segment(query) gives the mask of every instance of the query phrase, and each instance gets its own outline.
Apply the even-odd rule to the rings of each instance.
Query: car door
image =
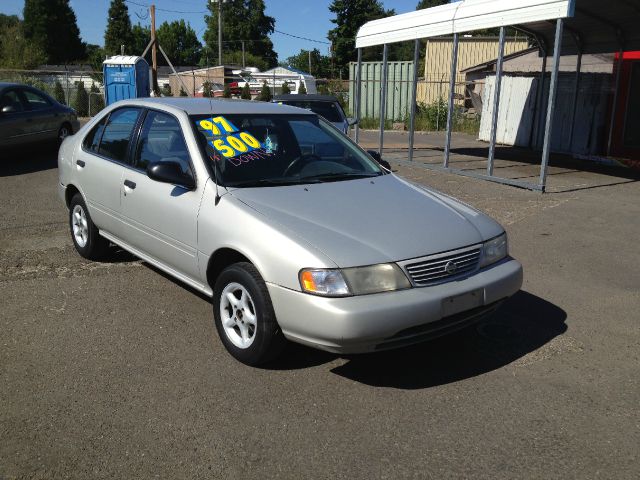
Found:
[[[77,181],[85,198],[92,219],[99,229],[118,238],[122,237],[124,233],[121,210],[122,183],[125,170],[129,169],[130,143],[134,136],[133,132],[138,125],[141,109],[134,107],[124,107],[112,111],[101,119],[90,131],[85,137],[76,155],[75,165]]]
[[[194,177],[194,172],[180,122],[171,114],[154,110],[148,110],[144,119],[137,144],[133,153],[133,169],[126,170],[123,180],[122,212],[126,226],[125,236],[132,246],[180,274],[195,279],[199,278],[197,259],[197,216],[202,194],[202,185],[196,184],[196,188],[192,190],[180,186],[153,180],[148,177],[146,171],[149,164],[160,162],[178,162],[183,172]]]
[[[28,125],[29,115],[16,88],[11,88],[3,91],[0,95],[0,145],[5,146],[16,145],[22,143],[27,143],[30,141],[29,136]]]
[[[19,92],[28,113],[28,119],[27,128],[32,142],[43,141],[55,139],[57,136],[58,123],[56,117],[58,115],[55,110],[52,101],[40,92],[31,88],[20,88]]]

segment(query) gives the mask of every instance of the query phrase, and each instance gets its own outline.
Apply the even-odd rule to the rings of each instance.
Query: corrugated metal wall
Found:
[[[438,38],[428,40],[426,48],[425,81],[419,84],[417,101],[428,105],[434,103],[440,98],[448,99],[453,43],[452,38]],[[457,72],[477,65],[498,58],[498,37],[461,37],[459,41],[458,62]],[[505,43],[505,56],[529,48],[527,38],[514,38],[508,37]],[[465,75],[458,73],[456,77],[456,92],[462,99],[465,93],[464,89]]]
[[[386,119],[391,120],[402,120],[408,115],[411,98],[411,92],[414,66],[412,61],[401,61],[397,62],[388,62],[388,81],[387,86]],[[382,85],[381,79],[382,75],[382,62],[362,62],[361,118],[379,118],[380,106],[380,100]],[[350,112],[355,112],[355,83],[357,62],[350,62],[349,107]]]
[[[596,155],[604,152],[607,112],[610,91],[612,87],[610,74],[586,73],[581,76],[576,109],[573,138],[570,142],[571,115],[575,81],[575,74],[560,74],[559,78],[552,137],[552,151],[591,155]],[[543,109],[535,114],[535,98],[539,83],[539,77],[505,75],[503,79],[501,91],[497,130],[497,142],[501,144],[528,147],[533,127],[533,147],[541,148],[543,142],[545,114],[548,96],[549,78],[545,81]],[[489,141],[495,88],[495,76],[488,76],[486,80],[483,96],[483,106],[479,136],[480,140]]]

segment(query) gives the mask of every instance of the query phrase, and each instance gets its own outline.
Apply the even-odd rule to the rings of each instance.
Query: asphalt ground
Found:
[[[72,248],[65,208],[56,194],[57,175],[55,153],[49,151],[0,153],[0,479],[187,478],[368,478],[505,478],[639,478],[640,472],[640,186],[636,181],[559,193],[542,194],[396,163],[397,174],[454,195],[499,219],[509,233],[511,253],[525,265],[524,287],[488,322],[428,343],[380,354],[340,357],[291,344],[282,360],[263,369],[245,367],[226,354],[214,329],[210,301],[116,248],[107,263],[85,262]]]

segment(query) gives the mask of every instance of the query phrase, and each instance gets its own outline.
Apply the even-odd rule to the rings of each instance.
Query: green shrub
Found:
[[[241,99],[250,100],[251,100],[251,94],[249,84],[248,82],[245,82],[245,84],[242,89],[241,94]]]
[[[272,100],[272,94],[271,90],[265,81],[262,86],[261,90],[257,98],[256,99],[260,101],[269,102]]]
[[[76,93],[75,98],[73,103],[73,107],[76,111],[79,117],[86,117],[88,114],[88,94],[84,86],[84,82],[79,80],[76,84]]]
[[[56,100],[57,101],[62,104],[66,104],[66,98],[64,90],[60,82],[56,80],[54,87],[54,93],[53,95]]]
[[[223,94],[223,98],[230,98],[232,97],[231,90],[229,84],[225,84]]]

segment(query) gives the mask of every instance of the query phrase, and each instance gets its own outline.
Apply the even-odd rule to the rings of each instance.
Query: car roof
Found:
[[[8,87],[27,86],[27,85],[17,83],[9,82],[0,82],[0,89],[2,89]]]
[[[303,109],[267,102],[244,100],[231,99],[182,97],[152,97],[150,98],[145,98],[126,100],[118,102],[118,106],[133,105],[146,106],[151,108],[155,106],[165,106],[183,111],[190,115],[218,113],[231,114],[313,114],[313,113]]]
[[[338,100],[335,96],[331,95],[309,94],[285,94],[281,95],[277,95],[273,97],[273,101],[301,101],[310,102],[308,101],[338,102]]]

